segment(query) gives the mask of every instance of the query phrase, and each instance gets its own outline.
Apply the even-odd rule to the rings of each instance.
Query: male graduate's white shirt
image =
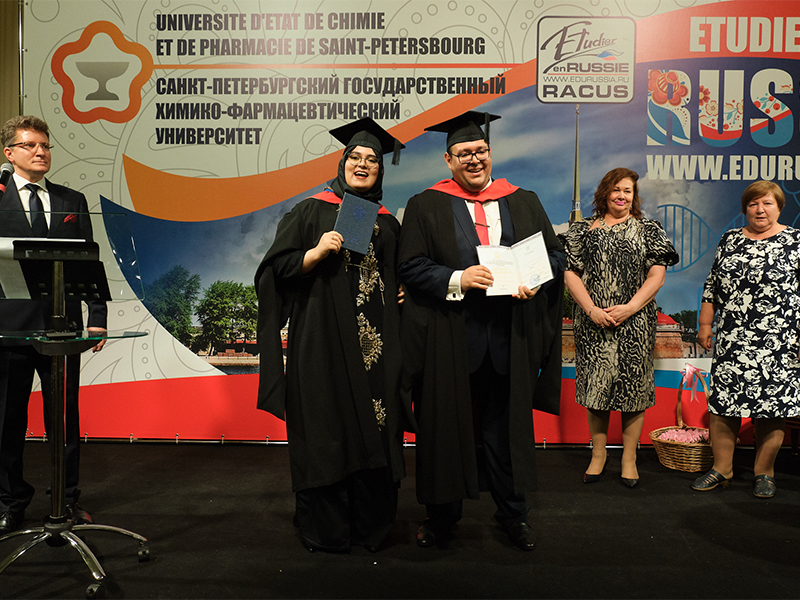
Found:
[[[483,202],[487,228],[491,245],[499,245],[502,235],[502,230],[499,206],[498,200],[488,200]],[[462,270],[457,270],[453,272],[449,281],[446,299],[452,301],[461,301],[464,297],[464,293],[461,288],[461,277],[464,271]],[[464,200],[473,222],[475,222],[475,205],[474,201]],[[493,181],[491,179],[481,191],[483,191],[490,187]]]

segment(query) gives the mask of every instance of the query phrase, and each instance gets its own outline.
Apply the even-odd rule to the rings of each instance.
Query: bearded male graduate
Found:
[[[416,536],[420,547],[431,547],[448,539],[462,514],[462,499],[478,499],[480,490],[489,490],[497,507],[495,517],[515,547],[532,551],[536,537],[528,522],[530,508],[524,494],[537,486],[532,408],[558,414],[561,376],[561,325],[565,255],[537,195],[493,176],[488,124],[499,116],[471,111],[425,130],[448,133],[444,160],[453,175],[410,199],[404,214],[399,251],[399,275],[406,292],[402,329],[405,369],[403,387],[411,396],[418,425],[416,486],[418,502],[426,505],[427,515]],[[541,231],[555,278],[534,290],[521,285],[513,296],[486,296],[493,279],[491,271],[478,263],[477,245],[511,245]]]

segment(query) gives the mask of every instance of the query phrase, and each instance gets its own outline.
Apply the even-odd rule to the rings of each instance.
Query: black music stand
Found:
[[[96,524],[75,524],[65,515],[65,466],[64,462],[65,428],[64,418],[65,398],[66,356],[80,353],[94,346],[102,339],[137,337],[145,334],[137,332],[105,332],[99,335],[69,329],[66,317],[66,299],[109,301],[111,297],[97,243],[71,240],[41,240],[22,239],[14,241],[13,256],[20,264],[31,299],[52,300],[53,309],[49,329],[45,331],[17,332],[3,332],[0,337],[28,340],[40,354],[52,357],[51,380],[53,396],[50,418],[51,447],[51,514],[42,527],[15,531],[0,537],[1,541],[17,536],[33,534],[33,538],[20,546],[0,563],[0,573],[27,551],[43,541],[52,547],[68,543],[79,553],[96,581],[86,588],[86,598],[94,598],[102,591],[106,574],[93,552],[75,532],[95,530],[119,533],[136,539],[139,543],[138,556],[139,562],[148,561],[150,555],[147,539],[138,534],[118,527]]]

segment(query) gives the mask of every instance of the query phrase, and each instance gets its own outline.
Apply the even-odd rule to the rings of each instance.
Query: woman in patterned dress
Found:
[[[800,416],[800,278],[800,230],[780,224],[778,220],[785,203],[784,191],[771,181],[758,181],[748,186],[742,196],[741,209],[749,224],[744,227],[726,232],[720,240],[712,268],[704,287],[699,323],[698,341],[707,351],[711,348],[713,320],[717,314],[716,344],[711,372],[711,385],[708,399],[709,425],[714,460],[713,469],[693,482],[692,489],[704,491],[728,485],[733,475],[733,454],[742,418],[753,418],[757,444],[754,468],[754,496],[768,499],[775,495],[774,462],[785,436],[785,417]]]
[[[607,458],[606,442],[611,410],[621,412],[623,443],[621,482],[628,487],[634,488],[639,482],[636,452],[644,421],[644,411],[655,404],[655,388],[653,362],[657,316],[655,297],[665,280],[666,267],[676,263],[678,256],[659,223],[642,217],[638,186],[638,174],[627,168],[615,168],[604,176],[595,192],[593,216],[571,225],[566,235],[567,267],[565,282],[575,302],[574,326],[576,354],[576,402],[587,409],[587,416],[592,442],[592,459],[583,477],[584,484],[597,482],[603,472]]]
[[[396,253],[400,225],[381,205],[366,255],[342,247],[345,238],[333,228],[345,193],[379,204],[382,197],[383,153],[398,154],[401,144],[368,117],[331,131],[346,147],[339,163],[338,174],[325,191],[299,202],[279,223],[275,238],[255,276],[259,300],[258,340],[261,351],[258,407],[286,421],[293,489],[296,497],[294,520],[301,541],[309,551],[348,552],[353,544],[375,551],[381,547],[395,522],[399,482],[404,474],[402,435],[406,421],[398,394],[401,360],[399,337],[399,304],[403,298],[396,279]],[[289,319],[285,373],[279,332]]]

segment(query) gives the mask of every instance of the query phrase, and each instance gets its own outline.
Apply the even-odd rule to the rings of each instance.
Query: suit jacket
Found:
[[[463,299],[465,312],[465,326],[467,338],[469,363],[469,372],[475,372],[480,367],[487,352],[496,371],[501,374],[509,373],[509,361],[512,299],[508,296],[487,296],[485,292],[477,293],[468,292]],[[463,199],[451,197],[457,234],[456,239],[458,254],[461,261],[460,270],[479,264],[477,247],[480,243],[474,223]],[[510,246],[515,242],[514,229],[509,212],[507,198],[498,199],[502,228],[501,245]]]
[[[93,235],[87,200],[83,194],[47,180],[47,187],[51,202],[51,219],[48,238],[63,238],[93,240]],[[53,310],[49,301],[14,299],[1,299],[0,304],[0,331],[13,331],[43,330],[49,328],[49,316]],[[13,178],[0,201],[0,237],[21,238],[34,236]],[[89,310],[87,327],[107,327],[107,308],[105,302],[87,302]],[[74,322],[78,329],[84,326],[80,302],[68,300],[66,309],[68,321]]]

